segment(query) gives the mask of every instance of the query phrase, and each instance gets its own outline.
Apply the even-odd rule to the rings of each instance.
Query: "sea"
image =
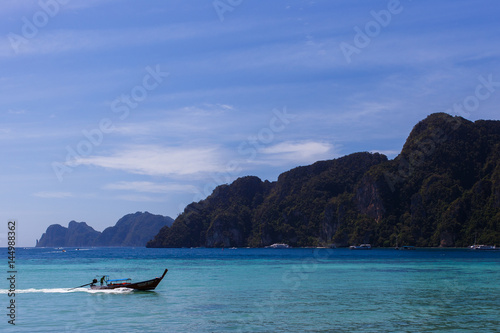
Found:
[[[5,255],[4,264],[0,264],[0,273],[3,277],[0,289],[0,332],[280,332],[500,332],[500,251],[476,251],[465,249],[420,249],[403,251],[391,249],[358,250],[303,248],[279,249],[209,249],[203,248],[163,249],[127,248],[17,248],[13,266],[9,267],[7,249],[3,248]],[[113,278],[130,278],[137,282],[160,276],[167,267],[169,272],[154,291],[135,291],[124,289],[101,291],[80,287],[103,275]]]

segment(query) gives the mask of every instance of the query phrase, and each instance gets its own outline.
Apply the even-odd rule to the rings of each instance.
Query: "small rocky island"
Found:
[[[67,228],[57,224],[50,225],[37,243],[35,247],[88,247],[97,246],[104,247],[108,246],[125,247],[142,247],[158,233],[161,228],[172,225],[173,219],[167,216],[155,215],[148,212],[137,212],[134,214],[128,214],[119,219],[115,225],[107,228],[102,232],[96,231],[85,222],[70,221]]]

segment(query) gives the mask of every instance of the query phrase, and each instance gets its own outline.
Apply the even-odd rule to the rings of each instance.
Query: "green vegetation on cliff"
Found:
[[[415,245],[420,246],[468,246],[476,239],[478,243],[500,244],[500,121],[482,121],[471,122],[462,118],[440,113],[431,115],[416,125],[410,134],[400,154],[393,161],[380,154],[358,153],[293,169],[280,175],[277,181],[272,183],[249,176],[238,179],[231,184],[217,187],[211,195],[204,200],[188,205],[171,227],[163,227],[147,247],[218,247],[265,246],[279,241],[295,246],[317,246],[334,244],[340,246],[361,243],[370,243],[375,246]]]

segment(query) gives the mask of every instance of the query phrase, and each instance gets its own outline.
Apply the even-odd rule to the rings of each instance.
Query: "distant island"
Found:
[[[148,241],[154,237],[162,227],[171,226],[174,220],[168,216],[154,215],[148,212],[137,212],[134,214],[129,214],[124,216],[118,220],[115,226],[106,228],[102,233],[93,229],[84,222],[71,221],[67,228],[57,224],[50,225],[35,246],[38,247],[90,247],[94,246],[99,247],[109,246],[126,247],[144,247]]]
[[[500,244],[500,121],[480,120],[473,122],[443,113],[437,113],[429,116],[415,125],[398,156],[392,160],[379,153],[360,152],[332,160],[320,161],[308,166],[297,167],[280,175],[276,182],[263,181],[253,176],[239,178],[229,185],[219,185],[206,200],[189,204],[171,225],[163,227],[153,239],[147,243],[147,247],[262,247],[277,243],[285,243],[295,247],[318,246],[345,246],[369,243],[373,246],[465,247],[476,242],[486,244]]]

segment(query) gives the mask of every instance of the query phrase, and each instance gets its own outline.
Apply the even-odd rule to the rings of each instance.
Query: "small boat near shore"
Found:
[[[90,285],[90,289],[95,290],[102,290],[122,288],[127,288],[137,290],[145,291],[150,290],[154,290],[158,285],[167,273],[168,269],[165,269],[161,277],[157,277],[153,279],[139,282],[132,282],[131,278],[122,279],[118,279],[110,280],[109,276],[105,275],[101,277],[100,285],[98,284],[98,280],[95,278]]]
[[[269,246],[264,247],[266,248],[283,249],[287,249],[291,247],[287,244],[281,243],[276,243]]]
[[[369,250],[371,249],[371,245],[369,244],[363,244],[356,246],[357,245],[352,245],[348,248],[350,249],[353,250]]]
[[[500,250],[500,248],[498,248],[494,245],[473,245],[469,247],[472,250],[489,251]]]
[[[414,246],[400,246],[402,247],[397,247],[394,249],[399,250],[416,250],[416,247]]]

